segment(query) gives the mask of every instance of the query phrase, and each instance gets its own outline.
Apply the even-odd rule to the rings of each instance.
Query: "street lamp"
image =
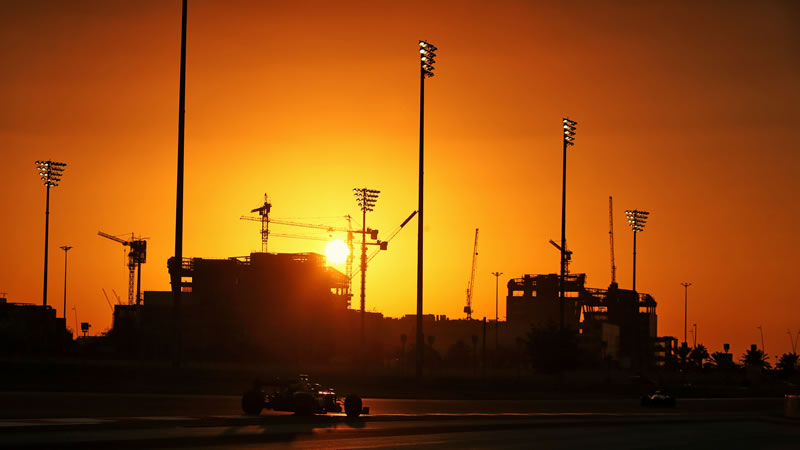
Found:
[[[423,229],[424,157],[424,85],[425,79],[433,76],[434,67],[437,48],[426,41],[419,40],[420,66],[420,105],[419,150],[418,229],[417,287],[416,335],[416,377],[422,377],[422,370],[424,346],[423,323],[422,319],[423,309]]]
[[[562,118],[563,130],[563,163],[562,186],[561,235],[560,257],[559,300],[560,328],[563,331],[564,325],[565,278],[566,266],[566,241],[565,230],[566,208],[566,181],[567,147],[574,145],[577,122],[573,121],[568,118]]]
[[[362,212],[362,231],[361,260],[361,294],[360,298],[361,320],[361,342],[363,347],[365,336],[365,275],[367,267],[366,236],[367,231],[366,224],[366,212],[373,211],[380,191],[366,188],[354,188],[353,191],[359,206]]]
[[[45,161],[36,160],[36,165],[41,179],[46,187],[46,215],[45,238],[43,297],[43,306],[47,307],[47,289],[48,257],[49,229],[49,210],[50,188],[58,186],[58,182],[63,174],[65,163],[52,161],[49,160]]]
[[[636,237],[637,233],[643,231],[645,225],[649,214],[647,211],[631,210],[627,210],[625,211],[628,222],[632,229],[634,234],[633,238],[633,286],[632,290],[636,293]]]
[[[66,326],[66,308],[67,286],[67,252],[74,247],[64,245],[59,248],[63,250],[65,254],[64,281],[64,304],[63,315],[65,322],[65,328]]]
[[[687,342],[687,324],[688,302],[688,287],[692,285],[692,283],[689,283],[685,282],[680,284],[685,288],[685,303],[684,326],[684,342]]]
[[[504,273],[500,272],[491,272],[496,278],[496,319],[495,323],[496,339],[496,347],[495,351],[498,352],[499,346],[499,312],[498,306],[499,290],[499,277]]]

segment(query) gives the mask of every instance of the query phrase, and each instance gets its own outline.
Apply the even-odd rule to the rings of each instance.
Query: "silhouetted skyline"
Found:
[[[552,5],[547,3],[458,4],[428,1],[423,21],[415,4],[299,2],[192,2],[188,19],[184,255],[213,258],[248,254],[261,246],[257,226],[238,220],[268,192],[275,218],[357,217],[351,186],[369,186],[381,190],[380,207],[370,214],[369,225],[388,234],[416,205],[418,117],[418,39],[429,39],[442,49],[426,93],[425,313],[462,317],[475,228],[481,229],[481,247],[472,302],[475,317],[494,317],[494,271],[503,271],[505,279],[559,271],[559,258],[547,241],[559,235],[561,182],[561,117],[580,122],[578,145],[569,148],[566,239],[573,254],[570,272],[586,274],[592,287],[609,284],[608,195],[614,195],[617,280],[621,288],[630,289],[632,240],[624,224],[624,209],[645,208],[654,216],[637,241],[637,289],[659,299],[659,335],[684,336],[684,281],[690,281],[688,323],[698,323],[699,343],[716,352],[728,341],[737,356],[759,340],[762,325],[769,355],[791,351],[786,329],[797,330],[800,308],[787,286],[800,245],[796,234],[799,156],[796,151],[800,34],[795,25],[799,10],[795,3],[662,2]],[[44,194],[32,163],[39,158],[68,162],[70,174],[51,193],[49,295],[61,318],[63,267],[58,247],[70,244],[67,324],[72,324],[72,301],[94,335],[110,327],[111,317],[101,289],[127,292],[126,252],[96,235],[97,230],[148,236],[148,263],[142,266],[142,290],[169,290],[166,262],[174,246],[174,156],[180,32],[180,1],[167,2],[7,2],[0,22],[1,54],[7,70],[0,74],[3,207],[6,217],[0,225],[0,288],[12,302],[41,302]],[[368,308],[397,317],[415,311],[416,237],[407,229],[369,267]],[[323,251],[325,242],[271,238],[271,252]]]

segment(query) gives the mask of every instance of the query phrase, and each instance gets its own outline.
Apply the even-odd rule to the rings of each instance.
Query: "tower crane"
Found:
[[[127,241],[118,237],[99,231],[98,235],[117,242],[129,247],[128,258],[129,279],[128,290],[128,305],[134,305],[134,278],[135,272],[138,273],[136,288],[136,304],[141,304],[141,264],[146,263],[146,238],[135,238],[133,233],[131,233],[131,238]]]
[[[565,268],[564,272],[567,276],[569,273],[569,265],[571,261],[572,257],[572,251],[565,248],[564,250]],[[551,239],[549,242],[553,246],[560,251],[562,250],[561,246]]]
[[[347,228],[334,227],[326,225],[302,223],[298,222],[280,219],[269,219],[269,222],[276,224],[325,230],[329,232],[343,232],[347,233],[347,245],[350,251],[348,256],[347,265],[348,295],[351,290],[352,279],[355,277],[352,270],[353,252],[353,242],[355,233],[362,233],[362,230],[353,229],[350,223]],[[386,240],[378,240],[378,230],[367,228],[365,233],[370,235],[370,238],[377,242],[372,243],[368,242],[367,245],[377,245],[378,247],[370,254],[364,263],[369,263],[380,251],[388,249],[388,244],[412,219],[418,213],[414,210],[398,227],[391,232]],[[270,232],[272,236],[321,240],[327,240],[327,239],[314,236],[306,236],[290,234],[276,233]],[[349,223],[351,216],[345,216]]]
[[[472,298],[474,290],[474,284],[477,261],[478,251],[477,253],[478,241],[478,236],[479,230],[477,227],[475,231],[475,236],[473,252],[472,259],[471,274],[468,286],[466,290],[466,306],[464,307],[464,311],[467,315],[467,320],[471,320],[472,308]]]
[[[610,250],[611,274],[611,287],[617,287],[616,276],[616,271],[614,249],[613,221],[613,200],[612,196],[609,196],[609,228]]]
[[[267,194],[265,192],[264,197],[264,202],[262,206],[251,210],[251,213],[258,213],[257,217],[249,216],[241,216],[240,219],[243,220],[259,221],[261,224],[261,230],[262,252],[266,254],[269,234],[269,214],[271,210],[271,203],[269,203]]]

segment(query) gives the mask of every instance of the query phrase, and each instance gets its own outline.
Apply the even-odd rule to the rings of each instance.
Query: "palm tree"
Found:
[[[737,366],[735,362],[733,361],[732,354],[725,352],[714,352],[710,357],[710,362],[712,366],[721,369],[731,369]]]
[[[765,369],[771,368],[769,361],[768,363],[769,356],[763,352],[763,350],[758,349],[755,344],[742,355],[741,362],[747,367],[759,367]]]
[[[778,363],[777,368],[784,372],[789,374],[793,373],[797,370],[798,362],[798,354],[794,353],[784,353],[780,358]]]
[[[703,368],[703,361],[709,358],[710,356],[706,348],[702,344],[698,344],[689,354],[689,359],[699,368]]]

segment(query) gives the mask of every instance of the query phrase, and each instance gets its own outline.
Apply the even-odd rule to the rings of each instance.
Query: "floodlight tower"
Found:
[[[420,113],[419,158],[418,223],[418,247],[417,270],[417,300],[416,323],[416,375],[419,379],[422,375],[422,370],[424,346],[423,323],[422,318],[423,310],[423,226],[424,148],[424,80],[433,76],[437,47],[424,40],[419,40],[420,66]]]
[[[633,210],[626,210],[625,212],[629,224],[633,231],[633,285],[632,290],[636,293],[636,237],[637,233],[643,231],[645,225],[649,214],[647,211]]]
[[[360,298],[361,320],[361,342],[363,347],[365,339],[365,276],[367,267],[366,236],[367,232],[366,223],[366,212],[373,211],[380,191],[366,188],[354,188],[353,191],[359,206],[362,212],[362,231],[361,260],[361,289]]]
[[[563,130],[563,163],[562,186],[561,236],[560,255],[559,301],[560,329],[564,329],[564,312],[565,290],[565,276],[567,261],[566,241],[565,230],[566,206],[566,181],[567,147],[574,145],[577,122],[573,121],[568,118],[562,118]]]
[[[44,254],[44,270],[43,293],[43,306],[47,307],[47,289],[48,257],[49,231],[49,210],[50,188],[58,186],[58,182],[63,174],[65,163],[48,160],[44,161],[37,160],[36,165],[41,179],[46,187],[46,214]]]

